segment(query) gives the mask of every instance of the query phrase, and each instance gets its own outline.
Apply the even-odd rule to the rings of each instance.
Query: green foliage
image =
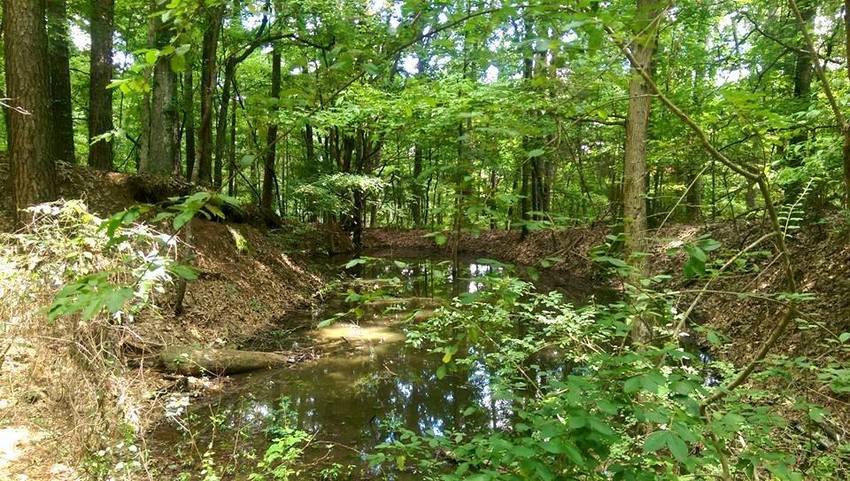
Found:
[[[257,466],[257,470],[247,478],[252,481],[287,481],[291,479],[297,479],[301,472],[294,464],[302,454],[304,446],[310,441],[311,436],[307,433],[294,427],[296,423],[295,414],[290,408],[288,399],[284,398],[280,400],[278,408],[273,413],[274,421],[268,429],[268,434],[271,439],[271,444],[266,450]]]
[[[703,415],[699,405],[718,388],[706,386],[696,353],[683,351],[675,342],[635,349],[625,341],[632,309],[623,304],[574,308],[557,293],[536,293],[531,286],[513,278],[488,278],[473,301],[457,302],[434,318],[408,327],[408,344],[426,348],[443,360],[435,374],[440,379],[454,370],[482,363],[496,375],[492,396],[513,405],[514,421],[511,430],[453,431],[440,436],[403,431],[399,438],[381,445],[371,461],[388,469],[413,473],[425,479],[457,480],[466,479],[615,479],[620,480],[703,479],[721,476],[721,463],[728,463],[733,476],[750,477],[762,472],[782,481],[803,479],[795,467],[795,454],[806,442],[792,436],[789,444],[777,443],[778,432],[787,434],[788,424],[771,407],[775,396],[754,386],[735,391]],[[844,389],[846,374],[841,370],[824,370],[822,375],[838,390]],[[824,410],[803,402],[783,408],[789,417],[794,412],[817,412],[819,416],[828,416]],[[762,374],[758,384],[784,378],[789,368],[779,368]],[[560,354],[554,365],[539,361],[536,354],[552,347]],[[719,245],[709,238],[697,243],[702,252],[715,250]],[[675,322],[668,310],[658,313],[661,327]]]
[[[691,244],[685,245],[681,248],[688,254],[688,259],[684,266],[684,274],[686,278],[691,278],[701,276],[706,274],[706,265],[709,260],[709,253],[720,248],[721,244],[717,241],[707,236],[703,236],[695,242]]]
[[[176,261],[172,255],[176,247],[176,236],[192,219],[199,215],[224,219],[223,206],[239,208],[236,200],[224,195],[202,191],[183,198],[172,198],[168,207],[154,216],[152,222],[169,221],[173,231],[172,235],[158,234],[141,225],[133,225],[140,217],[153,211],[153,207],[146,205],[136,205],[118,213],[100,223],[95,242],[103,242],[101,249],[127,252],[144,245],[150,252],[124,255],[125,263],[112,271],[103,271],[84,275],[65,285],[56,295],[48,312],[48,320],[53,321],[60,317],[79,314],[82,320],[89,320],[105,310],[113,317],[122,314],[133,316],[150,304],[152,292],[163,290],[163,285],[175,278],[191,281],[197,279],[197,273],[192,267]]]

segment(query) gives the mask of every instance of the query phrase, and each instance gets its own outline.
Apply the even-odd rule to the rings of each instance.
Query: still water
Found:
[[[338,295],[325,300],[320,311],[288,317],[281,322],[281,330],[248,342],[243,349],[284,350],[309,348],[319,353],[319,358],[289,367],[236,376],[220,396],[195,402],[185,411],[174,416],[153,435],[158,445],[171,447],[175,460],[170,469],[198,472],[186,459],[200,460],[208,449],[219,470],[229,472],[230,479],[246,479],[271,441],[267,430],[286,411],[296,427],[314,436],[299,463],[302,473],[294,479],[328,479],[328,470],[338,470],[345,474],[338,479],[381,479],[390,475],[370,466],[365,459],[379,443],[393,441],[398,425],[419,433],[440,435],[452,431],[476,432],[510,428],[514,403],[522,402],[521,397],[496,391],[486,366],[478,364],[440,379],[434,374],[441,361],[440,356],[405,345],[404,325],[416,311],[426,317],[439,301],[482,289],[482,276],[499,274],[501,267],[471,261],[465,262],[455,277],[448,262],[426,258],[378,258],[346,270],[342,290],[377,293],[397,300],[376,302],[366,306],[358,319],[350,315],[327,327],[315,328],[319,321],[352,308]]]

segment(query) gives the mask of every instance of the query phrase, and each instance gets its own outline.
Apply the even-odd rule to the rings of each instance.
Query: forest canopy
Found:
[[[44,38],[27,39],[13,32],[19,21],[7,22],[6,85],[10,133],[0,137],[9,144],[15,137],[17,110],[50,109],[49,117],[21,127],[22,142],[37,150],[24,161],[11,154],[17,206],[56,194],[49,174],[56,162],[88,164],[99,169],[175,175],[228,193],[275,215],[303,220],[336,220],[352,231],[363,225],[452,227],[458,210],[464,229],[572,223],[634,215],[632,198],[643,198],[638,223],[739,216],[759,210],[755,183],[719,160],[713,151],[769,180],[771,194],[794,201],[805,188],[812,215],[845,202],[850,164],[844,147],[847,69],[842,2],[580,2],[361,2],[50,0],[45,7],[7,1],[8,17],[30,22]],[[24,78],[37,71],[38,82]],[[639,76],[643,69],[654,86]],[[668,102],[650,101],[658,94]],[[43,49],[30,42],[44,40]]]

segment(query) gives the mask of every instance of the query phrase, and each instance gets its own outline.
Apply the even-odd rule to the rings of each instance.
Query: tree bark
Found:
[[[805,39],[801,39],[796,53],[794,77],[793,79],[794,97],[798,104],[798,110],[803,111],[807,110],[810,104],[811,88],[814,73],[813,64],[813,57],[806,44]],[[803,129],[791,137],[787,151],[787,163],[789,167],[802,167],[806,155],[801,151],[801,145],[805,143],[808,138],[808,133]],[[785,191],[786,202],[795,202],[803,189],[803,182],[796,180],[786,186]],[[802,3],[801,13],[804,23],[811,28],[815,14],[815,6],[813,1],[807,0]]]
[[[61,160],[67,162],[74,163],[75,157],[70,75],[70,62],[68,24],[66,0],[46,0],[46,6],[47,24],[48,70],[50,81],[51,117],[52,122],[51,143],[51,149],[55,160]]]
[[[274,197],[274,180],[275,172],[276,148],[278,129],[277,119],[273,118],[268,128],[266,153],[264,160],[264,169],[260,208],[267,213],[272,213],[272,204]],[[271,96],[276,105],[270,110],[273,117],[277,115],[278,108],[277,104],[279,100],[281,87],[281,64],[282,58],[280,50],[275,45],[272,56],[272,73]]]
[[[225,151],[228,111],[230,105],[233,89],[233,83],[236,73],[237,62],[231,57],[226,63],[222,87],[220,96],[217,125],[215,151],[214,182],[215,186],[220,186],[223,176],[223,156]],[[235,102],[233,106],[234,112],[236,108]]]
[[[206,28],[203,37],[201,87],[201,106],[200,113],[201,117],[199,129],[198,182],[207,185],[213,184],[212,168],[213,150],[212,136],[213,122],[213,103],[217,82],[217,68],[216,64],[219,38],[223,16],[223,7],[216,7],[207,14]]]
[[[36,1],[3,0],[4,20],[3,24],[5,56],[6,94],[9,98],[9,130],[8,135],[10,166],[10,184],[17,223],[22,220],[18,211],[38,202],[53,200],[57,193],[55,181],[55,166],[51,148],[50,136],[51,126],[50,90],[44,2]]]
[[[642,257],[635,255],[645,251],[647,226],[646,178],[647,174],[647,141],[652,98],[650,87],[639,73],[638,68],[650,73],[655,46],[657,28],[660,21],[660,0],[637,0],[637,10],[634,28],[636,36],[630,48],[637,64],[632,67],[632,74],[629,86],[629,100],[626,130],[624,165],[624,204],[623,221],[626,253],[634,269],[634,277],[638,278],[643,272],[645,263]],[[652,335],[646,320],[637,316],[632,329],[632,337],[639,342],[645,342]]]
[[[414,147],[413,179],[412,190],[413,197],[412,212],[413,222],[415,227],[421,227],[422,223],[422,190],[421,179],[423,163],[423,156],[422,147],[418,142]]]
[[[162,368],[169,372],[194,376],[210,374],[218,375],[239,373],[285,365],[289,362],[289,357],[283,354],[270,352],[246,351],[230,349],[200,349],[183,346],[171,346],[161,352],[159,357]]]
[[[190,180],[194,180],[196,158],[194,100],[194,80],[193,69],[189,66],[183,76],[183,106],[186,158],[186,179]]]
[[[88,156],[88,163],[91,167],[102,170],[113,170],[113,141],[104,139],[96,141],[96,138],[113,130],[113,90],[107,87],[112,82],[113,69],[114,0],[92,0],[91,5],[90,27],[91,31],[88,137],[90,146]]]
[[[644,251],[647,226],[646,197],[647,155],[646,151],[651,103],[651,93],[649,87],[634,67],[629,86],[629,101],[626,128],[624,171],[624,211],[623,218],[626,252],[631,255]],[[634,30],[637,35],[631,47],[633,54],[641,68],[650,73],[654,53],[659,11],[659,0],[637,0],[637,16]],[[636,269],[640,271],[643,263],[638,259],[634,259]]]
[[[850,209],[850,126],[845,125],[843,131],[844,136],[843,151],[843,158],[844,178],[845,190],[844,205],[846,209]],[[848,79],[850,79],[850,0],[844,0],[844,16],[845,38],[845,66],[847,73]]]
[[[234,196],[237,194],[236,187],[236,177],[235,173],[238,168],[236,161],[236,146],[237,126],[236,109],[237,111],[236,99],[233,99],[233,106],[231,114],[230,127],[230,137],[228,145],[228,166],[229,171],[228,182],[228,191],[229,195]]]
[[[154,66],[153,81],[150,103],[150,114],[148,132],[148,154],[146,159],[142,159],[141,171],[162,175],[175,173],[175,167],[179,166],[178,133],[179,119],[179,109],[177,102],[176,75],[171,67],[170,57],[160,56]],[[171,33],[170,27],[162,22],[161,18],[157,16],[152,19],[153,48],[161,49],[168,44]],[[150,7],[156,11],[157,7],[155,0]]]

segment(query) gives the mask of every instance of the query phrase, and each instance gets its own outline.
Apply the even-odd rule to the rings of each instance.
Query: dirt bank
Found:
[[[308,263],[308,255],[350,250],[348,239],[334,226],[289,225],[273,231],[255,223],[222,223],[198,220],[192,222],[190,244],[176,252],[198,271],[198,278],[188,283],[181,315],[174,314],[176,282],[165,277],[158,281],[152,304],[129,317],[112,318],[104,312],[86,321],[77,316],[48,322],[47,309],[61,286],[82,276],[120,267],[125,255],[145,256],[145,245],[106,250],[107,239],[98,226],[102,217],[138,202],[143,195],[181,193],[188,187],[170,182],[71,167],[63,172],[63,197],[83,199],[93,207],[57,203],[40,220],[14,234],[0,234],[0,441],[0,479],[70,480],[84,477],[83,471],[100,476],[118,467],[144,470],[144,435],[147,428],[161,418],[174,392],[200,393],[217,385],[168,375],[149,368],[163,346],[231,347],[266,330],[289,311],[305,307],[325,282]],[[153,236],[166,226],[144,224],[138,227]],[[110,281],[120,282],[122,275],[110,274]],[[6,210],[3,225],[12,226]]]
[[[602,243],[609,230],[604,224],[586,227],[577,227],[555,231],[550,230],[530,232],[524,238],[519,230],[508,231],[502,230],[483,231],[479,235],[463,234],[458,244],[459,252],[466,255],[474,255],[508,261],[518,264],[533,266],[545,259],[551,259],[551,269],[569,273],[574,276],[580,277],[593,275],[596,268],[588,254],[591,248]],[[385,250],[391,254],[394,250],[414,249],[425,250],[435,250],[448,254],[451,249],[451,242],[447,241],[442,245],[437,245],[433,237],[428,237],[429,231],[419,230],[367,229],[364,233],[364,244],[367,249]]]
[[[797,280],[802,289],[814,296],[802,306],[801,329],[790,329],[780,344],[786,353],[815,354],[823,349],[823,338],[837,338],[841,333],[850,331],[850,244],[847,240],[848,225],[837,217],[824,224],[819,224],[791,234],[788,239],[793,265],[797,266]],[[751,297],[743,298],[734,294],[741,291],[765,296],[784,291],[782,266],[771,253],[771,245],[766,243],[753,250],[753,255],[745,257],[710,287],[716,292],[704,298],[699,309],[700,318],[729,337],[731,342],[726,347],[725,357],[744,362],[776,323],[780,305]],[[524,239],[518,231],[486,231],[477,236],[463,235],[458,247],[464,254],[485,256],[519,264],[534,265],[544,259],[557,258],[551,269],[603,283],[601,268],[590,259],[589,250],[603,243],[611,231],[606,225],[529,233]],[[740,222],[709,225],[674,225],[652,232],[648,263],[652,274],[670,274],[673,278],[661,287],[676,291],[688,291],[701,288],[705,280],[685,280],[682,274],[686,256],[680,247],[707,236],[719,241],[723,247],[711,254],[714,260],[725,260],[746,247],[766,232],[758,222]],[[436,249],[447,253],[451,240],[438,247],[425,230],[405,231],[371,228],[364,236],[367,247],[374,249]],[[694,294],[684,293],[679,298],[679,304],[686,308]]]

